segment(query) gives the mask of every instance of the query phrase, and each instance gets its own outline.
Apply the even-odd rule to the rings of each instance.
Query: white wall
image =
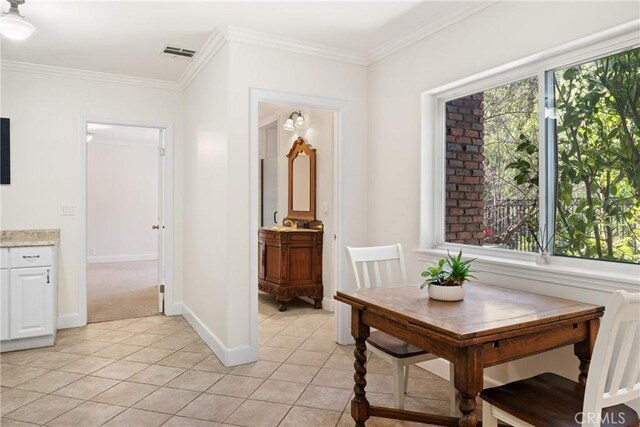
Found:
[[[88,143],[87,156],[87,253],[89,262],[108,262],[154,260],[158,258],[158,232],[150,227],[158,223],[159,143],[159,130],[148,129],[151,138],[155,138],[157,142],[122,140],[105,140],[99,133]]]
[[[370,244],[402,243],[405,248],[409,276],[417,280],[424,266],[411,251],[419,246],[421,115],[421,93],[440,86],[570,41],[638,18],[639,10],[635,2],[500,2],[474,15],[374,64],[369,67],[369,176],[368,235]],[[572,348],[565,348],[504,366],[490,368],[487,373],[498,380],[503,381],[549,370],[575,378],[577,373],[577,360],[572,354]],[[595,303],[604,303],[607,295],[601,292],[587,291],[569,294],[564,288],[535,280],[520,279],[516,282],[503,276],[484,274],[479,279],[501,286],[511,286],[540,293],[564,296]],[[396,219],[390,227],[389,218]]]
[[[236,238],[229,231],[228,222],[235,220],[228,213],[228,186],[234,187],[228,176],[228,170],[234,166],[228,163],[228,71],[228,47],[224,46],[184,91],[184,115],[185,119],[184,148],[184,286],[183,302],[186,309],[197,317],[200,321],[218,340],[216,351],[219,357],[224,358],[220,352],[229,340],[229,331],[235,322],[233,312],[229,310],[228,301],[239,285],[227,272],[228,260],[236,255],[228,251],[228,240]]]
[[[11,118],[12,184],[0,186],[1,218],[1,229],[60,228],[61,234],[58,256],[58,312],[63,325],[70,326],[79,318],[77,297],[78,277],[79,212],[74,216],[62,216],[62,204],[72,204],[78,209],[80,192],[80,136],[79,125],[82,117],[135,121],[174,122],[175,164],[176,187],[182,183],[181,122],[182,117],[181,92],[173,90],[96,81],[79,78],[72,78],[3,69],[1,85],[2,116]],[[174,200],[175,230],[175,264],[174,273],[175,301],[181,301],[181,195],[177,193]]]

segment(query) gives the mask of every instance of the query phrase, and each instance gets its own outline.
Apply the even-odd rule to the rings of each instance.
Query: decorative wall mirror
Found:
[[[313,148],[301,137],[294,142],[288,155],[288,220],[296,220],[315,221],[316,217],[316,149]]]

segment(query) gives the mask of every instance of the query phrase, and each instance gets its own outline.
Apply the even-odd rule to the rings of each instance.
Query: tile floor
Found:
[[[260,294],[260,354],[257,362],[232,368],[224,367],[183,318],[159,316],[91,324],[86,327],[59,331],[55,347],[2,354],[0,360],[0,379],[1,425],[5,427],[42,425],[51,426],[110,426],[138,427],[155,426],[176,427],[199,426],[294,427],[353,426],[349,408],[353,383],[353,346],[338,346],[334,341],[334,321],[331,313],[314,309],[302,301],[292,302],[288,311],[281,314],[271,296]],[[419,368],[412,368],[405,408],[448,414],[448,383]],[[390,365],[374,356],[368,364],[368,397],[372,403],[392,406]],[[421,424],[397,422],[381,419],[370,419],[367,426],[425,426]]]

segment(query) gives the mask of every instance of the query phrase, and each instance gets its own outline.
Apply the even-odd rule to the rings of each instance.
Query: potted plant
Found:
[[[463,284],[472,277],[469,265],[475,259],[463,260],[461,250],[458,255],[454,257],[449,252],[447,258],[439,260],[436,266],[428,268],[426,271],[422,272],[422,276],[427,278],[420,288],[428,287],[429,297],[433,299],[444,301],[458,301],[464,299],[464,293]]]

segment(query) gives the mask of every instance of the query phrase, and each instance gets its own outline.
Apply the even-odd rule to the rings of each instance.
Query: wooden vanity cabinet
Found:
[[[258,284],[261,291],[275,295],[276,299],[280,304],[279,311],[286,311],[287,304],[292,298],[305,296],[314,300],[314,308],[320,309],[323,296],[322,271],[322,259],[323,231],[311,229],[298,229],[287,227],[274,227],[259,229],[259,277]]]

